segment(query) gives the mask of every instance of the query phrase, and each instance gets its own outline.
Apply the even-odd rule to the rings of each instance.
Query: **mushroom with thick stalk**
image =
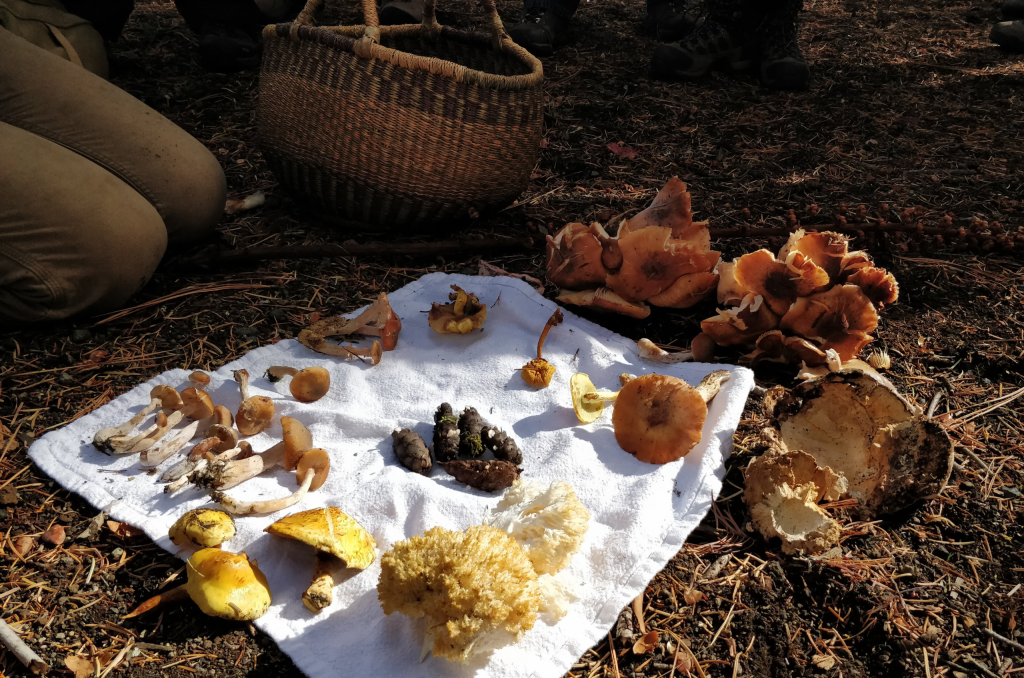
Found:
[[[344,352],[337,355],[345,355],[347,360],[351,360],[358,359],[365,362],[365,358],[370,358],[371,365],[376,365],[380,363],[383,353],[383,348],[380,341],[374,340],[369,348],[357,348],[352,344],[338,346]]]
[[[556,326],[563,321],[563,315],[561,309],[556,309],[547,322],[540,336],[537,346],[537,358],[530,361],[521,369],[521,378],[528,384],[535,387],[544,388],[549,385],[556,370],[554,366],[542,358],[542,350],[545,339],[552,327]]]
[[[345,347],[328,342],[325,337],[342,335],[361,334],[371,336],[379,336],[383,350],[391,351],[395,349],[402,324],[399,317],[390,306],[386,293],[381,292],[376,301],[357,316],[351,319],[336,317],[327,318],[300,332],[298,340],[312,350],[328,355],[345,356],[350,354]]]
[[[205,548],[194,553],[186,563],[187,583],[148,599],[122,619],[132,618],[161,607],[190,598],[207,615],[240,621],[249,621],[259,618],[269,609],[272,599],[267,579],[259,569],[256,561],[250,561],[244,553],[236,554],[217,548]]]
[[[288,471],[294,470],[302,456],[312,447],[312,437],[308,429],[299,421],[291,417],[283,416],[281,420],[282,432],[282,440],[260,454],[255,454],[246,458],[211,463],[193,473],[192,480],[197,486],[221,490],[229,489],[272,468],[280,463]]]
[[[265,371],[268,378],[271,382],[278,382],[286,376],[292,377],[289,387],[292,395],[297,401],[307,403],[316,401],[326,395],[330,387],[330,373],[324,367],[309,367],[300,370],[294,367],[272,366]]]
[[[235,531],[234,520],[230,515],[222,511],[201,508],[188,511],[182,515],[169,530],[169,537],[172,543],[179,546],[185,544],[203,548],[210,548],[217,547],[234,537]]]
[[[270,534],[299,541],[314,547],[317,551],[312,582],[302,596],[303,603],[315,615],[333,602],[334,569],[338,566],[363,570],[376,559],[376,543],[372,536],[358,522],[335,507],[326,507],[299,512],[278,520],[263,531]]]
[[[714,342],[705,333],[700,333],[694,339],[689,349],[673,352],[665,351],[649,339],[643,338],[637,342],[638,352],[641,358],[664,364],[670,364],[693,361],[706,362],[714,358]]]
[[[640,376],[627,382],[619,392],[613,414],[614,433],[619,446],[641,461],[656,464],[668,463],[684,457],[701,439],[703,427],[707,414],[707,404],[730,377],[729,371],[719,370],[708,374],[696,387],[692,387],[682,380],[672,376],[653,374]]]
[[[157,408],[173,411],[183,406],[180,394],[172,387],[164,385],[158,385],[151,390],[150,394],[151,400],[149,404],[124,423],[114,427],[102,429],[95,434],[93,444],[98,450],[109,453],[118,453],[128,448],[129,443],[137,439],[128,436],[138,424]],[[155,426],[143,433],[143,437],[151,434],[156,430]]]
[[[229,512],[236,515],[257,515],[273,513],[298,503],[308,491],[319,489],[327,479],[330,467],[330,457],[324,449],[315,448],[307,451],[301,458],[296,468],[296,478],[300,483],[299,489],[289,496],[271,500],[252,502],[239,501],[219,491],[211,493],[211,498]]]
[[[164,472],[160,479],[166,482],[172,482],[190,473],[197,468],[197,464],[202,460],[212,458],[213,453],[223,453],[238,448],[238,435],[235,429],[220,424],[211,426],[206,438],[196,444],[183,460],[173,467]]]
[[[599,419],[604,412],[604,402],[614,402],[617,398],[619,392],[598,391],[586,373],[575,373],[570,380],[570,389],[574,410],[581,423],[588,424]]]
[[[211,416],[202,420],[194,421],[184,428],[172,439],[143,451],[140,456],[141,465],[145,467],[153,467],[158,465],[178,451],[193,438],[198,430],[203,439],[216,436],[223,437],[223,431],[219,435],[215,427],[231,428],[233,424],[233,416],[227,408],[221,405],[215,405]],[[237,443],[237,433],[234,439]]]
[[[256,435],[270,426],[272,422],[275,410],[273,401],[265,396],[251,396],[249,390],[249,380],[250,376],[247,370],[241,369],[233,372],[234,380],[239,383],[242,401],[236,414],[236,424],[240,433],[247,436]]]
[[[643,319],[650,315],[650,307],[642,302],[632,302],[625,299],[609,288],[602,287],[597,289],[578,291],[561,291],[556,301],[584,307],[588,307],[601,311],[610,311],[615,312],[638,319]]]
[[[464,334],[481,327],[487,316],[487,306],[481,303],[475,294],[471,294],[456,285],[450,285],[454,292],[449,294],[450,303],[444,305],[434,302],[428,314],[428,323],[433,330],[439,333]]]

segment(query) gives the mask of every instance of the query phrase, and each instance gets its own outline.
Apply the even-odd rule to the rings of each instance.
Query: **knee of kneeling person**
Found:
[[[0,312],[0,316],[23,322],[59,320],[78,314],[95,314],[119,308],[149,281],[166,250],[167,234],[162,221],[154,208],[140,197],[134,204],[118,204],[82,217],[73,231],[69,230],[38,251],[0,252]]]
[[[167,164],[165,202],[161,210],[170,244],[186,243],[199,240],[212,234],[214,228],[223,216],[226,198],[226,182],[223,170],[215,157],[195,139],[189,138],[182,145],[182,152],[171,158]]]

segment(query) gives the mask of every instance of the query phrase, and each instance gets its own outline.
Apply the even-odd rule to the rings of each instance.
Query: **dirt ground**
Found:
[[[876,337],[893,357],[890,379],[925,406],[941,391],[937,412],[957,444],[955,468],[947,490],[900,513],[874,522],[858,522],[840,505],[832,511],[844,523],[841,546],[817,558],[790,557],[748,530],[741,469],[757,451],[756,434],[765,422],[753,397],[738,430],[722,496],[692,538],[637,602],[645,628],[660,633],[653,653],[633,652],[641,621],[627,609],[613,633],[581,658],[568,675],[584,678],[607,676],[1012,676],[1024,670],[1024,618],[1023,399],[996,401],[1024,386],[1024,266],[1018,252],[957,250],[933,238],[860,240],[852,244],[866,248],[900,280],[900,302],[884,311]],[[610,0],[582,5],[573,43],[547,62],[545,150],[520,204],[450,237],[535,236],[537,248],[487,256],[495,265],[543,278],[542,233],[570,221],[602,220],[643,207],[672,174],[690,183],[696,213],[716,227],[752,225],[784,226],[787,212],[823,229],[841,209],[864,205],[868,216],[921,205],[925,223],[998,221],[1011,232],[1024,224],[1024,59],[999,53],[985,38],[998,13],[993,1],[916,3],[808,0],[801,38],[813,69],[813,88],[800,94],[765,92],[753,78],[716,74],[692,85],[657,82],[645,75],[653,41],[641,31],[642,3]],[[431,270],[476,273],[479,257],[420,259],[401,257],[274,261],[215,273],[181,265],[191,250],[173,253],[127,311],[106,317],[0,332],[0,584],[3,618],[61,675],[70,654],[91,662],[78,675],[145,676],[282,676],[299,672],[268,638],[251,626],[205,617],[188,605],[132,620],[119,619],[139,602],[182,579],[182,563],[127,527],[100,522],[94,536],[79,538],[98,512],[39,473],[26,458],[26,445],[168,368],[217,368],[257,346],[294,336],[314,315],[346,312]],[[226,217],[216,239],[225,246],[319,243],[363,235],[335,232],[311,219],[277,187],[254,143],[257,74],[214,75],[198,68],[193,37],[168,2],[140,3],[112,55],[112,80],[199,138],[222,161],[233,198],[264,189],[270,197],[266,206]],[[709,302],[687,311],[656,310],[647,321],[594,317],[629,337],[686,346],[715,305]],[[57,524],[69,535],[60,547],[41,542],[18,556],[18,537],[36,537]],[[757,372],[760,385],[792,384],[792,370],[770,366]],[[738,238],[715,243],[729,257],[770,243]],[[0,655],[2,676],[28,675],[9,652]],[[462,25],[479,10],[464,0],[449,7]],[[630,146],[638,156],[625,160],[607,149],[613,141]],[[503,14],[513,18],[518,8],[503,1]]]

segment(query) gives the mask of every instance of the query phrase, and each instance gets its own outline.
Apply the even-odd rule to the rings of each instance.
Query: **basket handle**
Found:
[[[498,14],[494,0],[482,0],[487,17],[493,45],[496,50],[500,49],[501,42],[505,39],[510,39],[504,29],[503,24]],[[441,27],[436,20],[435,7],[435,0],[425,0],[425,4],[422,22],[422,28],[425,35],[430,38],[434,38],[439,34]],[[374,5],[374,18],[376,18],[376,9]],[[368,2],[373,0],[364,0],[364,5]]]

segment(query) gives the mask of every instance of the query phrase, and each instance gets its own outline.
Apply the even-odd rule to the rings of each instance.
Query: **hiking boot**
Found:
[[[654,34],[660,42],[670,42],[678,40],[695,29],[701,16],[694,0],[647,0],[647,13],[644,25],[648,32]]]
[[[229,73],[259,68],[260,64],[260,42],[258,36],[237,27],[220,24],[207,24],[198,32],[199,38],[198,48],[204,68],[212,72]]]
[[[784,0],[766,16],[760,32],[761,42],[761,55],[760,72],[762,84],[771,89],[784,90],[801,90],[807,88],[809,81],[809,67],[800,50],[797,29],[799,12],[802,8],[803,0]]]
[[[1024,53],[1024,20],[1017,20],[1015,21],[1006,21],[995,24],[990,34],[990,40],[1005,50],[1016,53]]]
[[[1024,19],[1024,0],[1004,0],[1001,6],[1001,9],[1004,20],[1009,20]]]
[[[507,32],[513,41],[521,46],[534,55],[540,57],[551,56],[556,48],[568,42],[570,21],[560,16],[550,9],[534,7],[526,9],[523,21],[512,26]]]
[[[378,15],[380,25],[421,24],[425,5],[424,0],[387,0],[380,5]]]
[[[655,49],[651,63],[651,73],[656,77],[671,79],[692,79],[703,77],[714,67],[726,67],[735,71],[747,70],[752,64],[748,46],[735,29],[730,29],[714,20],[709,16],[702,24],[687,36],[677,41],[660,45]]]

